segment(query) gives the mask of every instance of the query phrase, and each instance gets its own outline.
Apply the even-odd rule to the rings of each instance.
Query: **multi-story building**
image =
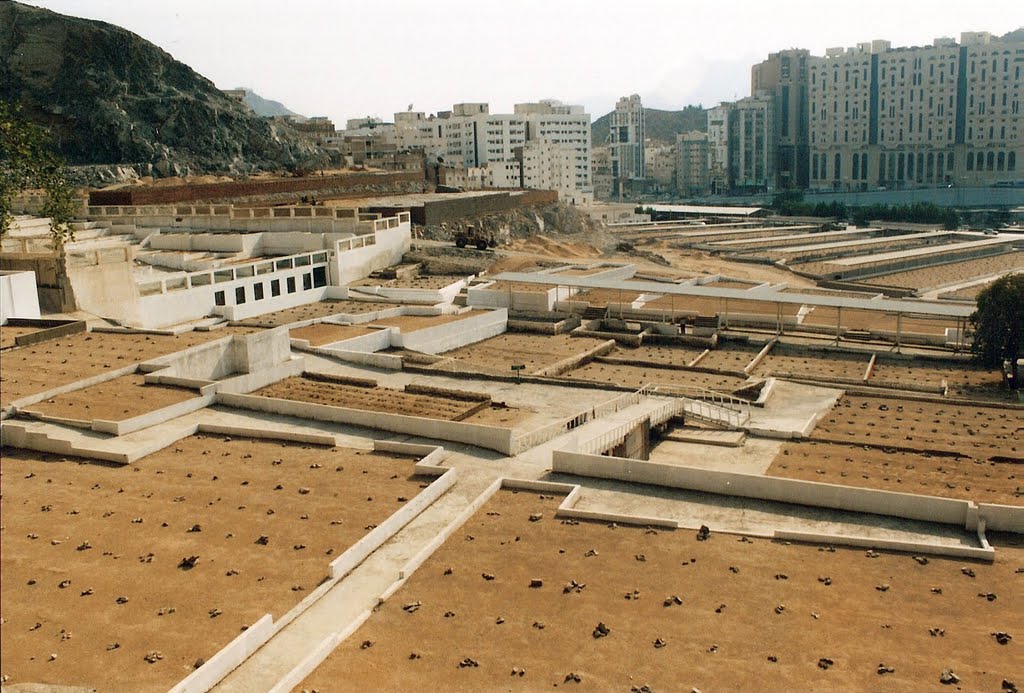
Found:
[[[707,166],[708,188],[712,194],[722,194],[728,192],[729,188],[729,114],[731,110],[731,104],[724,103],[707,111],[708,160]]]
[[[989,185],[1023,179],[1017,162],[1024,154],[1024,122],[1019,109],[1024,96],[1024,41],[999,40],[983,32],[963,34],[959,45],[951,38],[936,39],[931,46],[893,49],[888,41],[875,41],[847,49],[829,49],[824,57],[809,58],[809,139],[811,188],[853,190],[960,185]]]
[[[775,185],[775,156],[773,136],[773,100],[769,94],[760,93],[739,100],[731,104],[728,115],[728,165],[729,186],[731,190],[751,193],[772,191]]]
[[[707,133],[699,131],[691,131],[677,135],[675,146],[675,183],[677,193],[682,196],[693,196],[706,194],[709,190],[708,174],[709,150],[709,142]]]
[[[577,188],[576,151],[572,146],[534,141],[527,144],[520,152],[522,169],[522,187],[558,191],[560,199],[571,204],[592,202],[593,198],[591,190],[585,193]]]
[[[666,145],[649,141],[645,147],[644,153],[646,174],[646,184],[645,188],[647,192],[662,193],[674,190],[675,186],[675,176],[676,162],[674,145]]]
[[[810,160],[808,142],[808,70],[809,52],[805,49],[791,49],[768,55],[768,59],[752,67],[751,94],[764,93],[770,94],[773,100],[773,134],[775,154],[776,188],[806,188],[809,184]]]
[[[587,197],[593,194],[593,181],[591,171],[591,116],[579,105],[566,105],[554,100],[543,100],[537,103],[523,103],[514,105],[514,112],[526,118],[526,138],[528,143],[538,142],[558,147],[567,146],[573,150],[573,183],[571,187],[576,191],[572,197]]]
[[[397,151],[405,151],[422,150],[429,161],[434,162],[438,155],[442,155],[444,151],[441,126],[440,121],[434,116],[426,117],[424,113],[411,111],[394,113],[394,138]]]
[[[613,184],[613,194],[622,195],[628,187],[642,186],[646,173],[644,156],[645,136],[645,121],[643,108],[640,97],[636,94],[619,99],[614,110],[611,114],[609,138]]]
[[[611,199],[613,192],[613,183],[610,145],[603,145],[592,148],[592,177],[594,189],[594,196],[599,199],[606,200]]]

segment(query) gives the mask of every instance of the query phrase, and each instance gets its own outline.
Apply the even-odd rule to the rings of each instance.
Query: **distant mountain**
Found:
[[[700,106],[688,106],[682,110],[676,111],[662,110],[644,107],[646,138],[662,141],[666,143],[674,143],[677,134],[693,130],[706,131],[707,127],[706,109]],[[607,142],[609,131],[611,113],[601,117],[592,123],[592,142],[594,146],[600,146]]]
[[[245,87],[238,87],[246,92],[244,100],[256,115],[264,117],[277,116],[294,116],[305,117],[289,109],[280,102],[264,98],[250,89]]]
[[[0,99],[21,102],[25,117],[50,129],[60,154],[71,164],[127,164],[157,175],[208,172],[245,173],[257,170],[311,168],[328,160],[324,150],[302,141],[293,130],[257,116],[186,65],[139,36],[112,24],[66,16],[9,0],[0,0]]]

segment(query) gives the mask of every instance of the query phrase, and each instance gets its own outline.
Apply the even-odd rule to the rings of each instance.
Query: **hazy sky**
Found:
[[[1024,25],[1024,4],[1017,0],[859,0],[853,4],[814,0],[703,2],[644,0],[506,0],[358,0],[28,0],[32,4],[66,14],[111,22],[142,35],[223,88],[246,86],[305,115],[327,115],[341,128],[347,118],[375,115],[387,120],[410,105],[429,114],[461,101],[489,101],[492,113],[511,112],[513,103],[550,98],[585,105],[595,119],[613,108],[617,97],[637,92],[648,107],[675,109],[697,102],[706,106],[749,95],[750,66],[777,50],[798,46],[822,55],[825,49],[884,37],[897,46],[928,44],[937,36],[959,37],[960,31],[988,31],[1000,35]]]

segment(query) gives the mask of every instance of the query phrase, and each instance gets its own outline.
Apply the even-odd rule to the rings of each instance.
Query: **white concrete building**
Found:
[[[537,103],[521,103],[514,106],[515,113],[527,117],[527,142],[532,143],[539,142],[560,147],[567,146],[573,150],[573,185],[562,189],[573,192],[568,196],[576,199],[593,198],[593,182],[591,168],[591,116],[579,105],[567,105],[555,100],[543,100]]]
[[[609,142],[611,149],[613,188],[615,193],[620,194],[628,184],[641,184],[646,176],[644,153],[645,141],[645,119],[640,96],[635,94],[628,97],[619,98],[611,117]]]

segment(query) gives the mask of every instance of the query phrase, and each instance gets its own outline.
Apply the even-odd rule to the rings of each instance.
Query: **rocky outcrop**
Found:
[[[108,23],[70,17],[7,0],[0,1],[0,99],[21,102],[24,116],[50,129],[60,153],[73,165],[130,165],[141,175],[165,176],[207,172],[248,173],[256,170],[311,169],[329,162],[324,150],[302,141],[287,125],[258,117],[240,103],[222,93],[213,83],[140,36]]]

